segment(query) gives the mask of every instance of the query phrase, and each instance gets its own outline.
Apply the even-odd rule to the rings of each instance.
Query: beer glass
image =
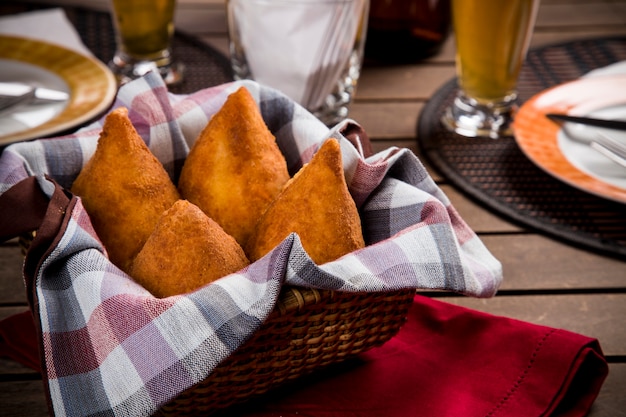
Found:
[[[452,16],[457,50],[456,61],[459,92],[453,103],[446,111],[442,119],[443,124],[451,130],[463,136],[497,138],[512,136],[511,123],[516,109],[517,89],[517,79],[528,49],[540,1],[536,0],[452,0]]]
[[[117,77],[120,83],[140,77],[149,71],[154,70],[158,71],[168,85],[176,84],[182,80],[183,66],[172,58],[171,42],[174,31],[174,16],[176,0],[111,0],[111,7],[117,45],[116,52],[109,66]]]

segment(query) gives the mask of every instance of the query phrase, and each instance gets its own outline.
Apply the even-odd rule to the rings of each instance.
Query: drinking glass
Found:
[[[230,59],[235,79],[252,79],[262,84],[279,90],[310,111],[326,124],[330,126],[347,117],[349,104],[354,96],[362,64],[369,6],[369,0],[227,0],[227,6],[230,46]]]
[[[486,137],[495,139],[512,136],[511,122],[517,107],[517,79],[528,49],[540,1],[536,0],[452,0],[452,16],[457,50],[456,61],[459,92],[453,103],[446,111],[442,119],[443,124],[451,130],[463,136],[472,137]]]
[[[121,83],[140,77],[149,71],[154,70],[158,71],[169,86],[182,81],[183,65],[173,59],[171,47],[171,42],[174,31],[174,14],[177,0],[111,0],[111,8],[117,44],[116,52],[109,65]]]

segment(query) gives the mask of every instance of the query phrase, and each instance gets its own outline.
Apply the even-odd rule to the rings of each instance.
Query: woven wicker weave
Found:
[[[228,358],[206,379],[182,393],[172,401],[161,408],[156,415],[165,416],[185,416],[208,415],[261,394],[284,383],[383,344],[397,333],[406,320],[408,310],[416,293],[415,288],[396,291],[359,293],[319,290],[286,286],[279,296],[276,306],[265,322],[253,336]],[[25,254],[34,237],[34,233],[20,236],[19,243]]]
[[[208,378],[183,393],[160,410],[159,415],[206,415],[263,393],[285,382],[374,347],[381,345],[395,335],[406,320],[406,314],[415,294],[415,289],[383,293],[345,293],[288,287],[281,293],[277,306],[256,334],[213,372]]]

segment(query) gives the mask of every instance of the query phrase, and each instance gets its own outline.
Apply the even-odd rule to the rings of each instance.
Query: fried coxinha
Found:
[[[121,107],[112,111],[105,119],[95,152],[80,172],[71,189],[73,193],[81,197],[96,232],[107,250],[110,261],[128,273],[132,261],[154,229],[162,213],[181,198],[176,188],[161,163],[151,152],[137,132],[129,119],[127,108]]]
[[[81,197],[95,230],[106,248],[111,261],[130,275],[155,296],[162,297],[190,292],[219,278],[239,270],[266,254],[291,233],[297,232],[306,251],[317,264],[327,263],[364,246],[359,214],[345,182],[339,142],[332,138],[324,142],[310,160],[290,179],[286,162],[250,93],[243,87],[230,94],[221,108],[210,120],[193,145],[183,167],[178,187],[174,185],[162,165],[150,151],[131,123],[126,108],[117,108],[106,117],[94,155],[85,165],[72,186],[72,191]]]
[[[183,167],[179,181],[178,187],[183,197],[200,207],[206,214],[218,223],[242,245],[247,241],[257,221],[276,197],[289,179],[286,161],[276,143],[276,139],[266,126],[257,104],[247,89],[242,87],[229,95],[222,107],[210,120],[193,145]]]

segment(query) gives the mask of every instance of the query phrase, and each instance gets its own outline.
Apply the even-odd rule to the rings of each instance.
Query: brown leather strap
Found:
[[[3,216],[0,220],[0,240],[5,240],[36,231],[36,235],[29,247],[24,266],[24,277],[26,282],[29,301],[32,307],[33,300],[32,287],[36,272],[47,252],[53,248],[65,228],[67,221],[66,212],[72,208],[75,200],[71,193],[67,192],[52,179],[46,178],[55,187],[50,200],[42,190],[36,177],[28,177],[12,187],[0,196],[0,212]]]
[[[369,137],[365,131],[360,125],[353,123],[348,123],[342,127],[340,131],[342,135],[348,139],[357,149],[362,149],[364,158],[373,155],[373,151],[371,143]]]
[[[2,215],[0,218],[0,241],[4,241],[35,230],[39,227],[43,220],[49,203],[49,200],[40,187],[36,177],[28,177],[12,187],[0,196],[0,212]]]

